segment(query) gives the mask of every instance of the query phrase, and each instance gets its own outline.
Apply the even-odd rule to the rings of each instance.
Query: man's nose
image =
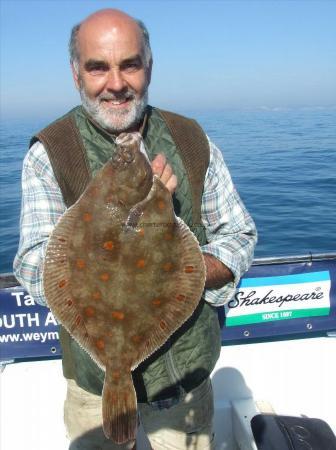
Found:
[[[106,89],[113,92],[118,92],[124,90],[127,85],[120,70],[113,70],[108,73],[108,77],[106,83]]]

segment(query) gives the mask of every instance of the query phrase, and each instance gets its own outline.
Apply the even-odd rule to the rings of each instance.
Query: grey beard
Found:
[[[131,103],[131,109],[125,112],[104,110],[101,105],[101,99],[107,96],[103,94],[94,100],[88,98],[83,88],[80,88],[80,95],[83,107],[92,118],[103,128],[110,132],[115,133],[126,131],[138,124],[143,118],[148,102],[148,92],[147,88],[141,99],[137,99],[132,91],[124,95],[132,95],[133,99]]]

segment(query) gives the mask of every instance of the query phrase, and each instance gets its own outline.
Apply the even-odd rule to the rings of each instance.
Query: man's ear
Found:
[[[78,63],[71,62],[71,68],[74,81],[75,85],[78,91],[80,89],[79,76]]]

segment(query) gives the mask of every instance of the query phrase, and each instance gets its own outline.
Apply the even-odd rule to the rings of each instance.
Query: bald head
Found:
[[[70,60],[74,68],[78,71],[78,66],[80,58],[81,43],[87,39],[87,36],[93,37],[105,30],[109,30],[110,34],[117,33],[120,29],[126,34],[137,36],[139,37],[142,43],[144,60],[148,68],[150,67],[152,59],[151,47],[150,46],[149,34],[146,27],[142,21],[133,18],[127,14],[119,10],[113,9],[103,9],[92,14],[78,24],[74,26],[72,30],[69,44]]]

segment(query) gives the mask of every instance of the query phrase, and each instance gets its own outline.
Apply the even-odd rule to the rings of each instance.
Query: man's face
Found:
[[[88,112],[103,128],[116,133],[124,131],[133,131],[143,116],[147,103],[147,92],[150,79],[151,67],[146,67],[142,42],[142,37],[137,26],[126,25],[125,27],[113,27],[109,26],[101,27],[84,26],[79,31],[78,37],[79,61],[78,71],[73,67],[74,80],[81,96],[83,105]]]

